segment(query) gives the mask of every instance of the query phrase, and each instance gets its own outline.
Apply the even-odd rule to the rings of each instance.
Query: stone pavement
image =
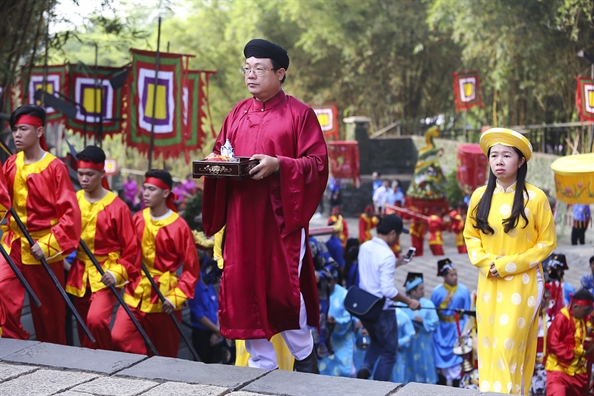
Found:
[[[276,370],[272,371],[224,365],[211,365],[179,359],[138,355],[116,352],[95,350],[29,341],[0,339],[0,396],[41,396],[52,395],[75,396],[133,396],[137,395],[158,396],[190,396],[263,396],[267,395],[298,396],[322,395],[327,396],[385,396],[389,395],[404,396],[420,396],[427,395],[456,396],[485,395],[489,393],[440,386],[411,383],[403,387],[401,384],[307,374]]]

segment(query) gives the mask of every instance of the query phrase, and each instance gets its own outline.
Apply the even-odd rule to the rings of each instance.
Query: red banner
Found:
[[[102,121],[102,137],[119,133],[123,131],[123,118],[124,110],[127,106],[127,96],[123,94],[124,88],[113,89],[109,80],[124,68],[118,68],[99,66],[95,75],[95,68],[89,69],[74,65],[70,65],[68,74],[67,95],[78,104],[76,118],[66,120],[66,127],[82,136],[86,126],[88,137],[94,136],[99,129],[100,121]]]
[[[475,106],[483,107],[482,98],[480,90],[480,79],[477,71],[470,71],[466,72],[457,72],[453,73],[454,79],[454,86],[455,102],[457,111],[467,110]]]
[[[46,112],[46,124],[58,122],[64,119],[63,114],[55,109],[46,106],[34,98],[35,92],[39,89],[43,89],[50,94],[59,98],[58,92],[64,94],[66,90],[67,69],[66,65],[49,65],[46,71],[43,66],[35,66],[31,68],[23,68],[21,74],[20,86],[21,92],[21,98],[22,104],[36,104],[45,108]]]
[[[339,139],[338,109],[336,103],[324,103],[320,105],[311,105],[311,106],[316,114],[324,135],[326,139]]]
[[[188,78],[184,81],[183,96],[182,94],[183,104],[184,150],[186,163],[190,162],[190,151],[199,150],[202,146],[207,136],[207,130],[213,137],[217,136],[212,123],[208,98],[209,79],[211,75],[217,73],[213,71],[188,70]]]
[[[594,121],[594,79],[587,77],[577,77],[576,102],[576,106],[580,115],[581,121]]]
[[[165,159],[178,157],[183,151],[184,138],[182,114],[183,110],[182,97],[184,82],[187,76],[183,63],[184,54],[160,53],[160,60],[158,76],[156,76],[156,52],[131,49],[132,59],[126,86],[128,98],[126,139],[128,147],[135,147],[142,153],[148,153],[151,139],[151,129],[154,134],[154,159],[162,154]]]
[[[333,177],[339,179],[352,179],[356,187],[357,187],[361,184],[359,166],[359,153],[358,142],[354,141],[332,141],[328,143],[328,147],[330,162],[330,170]]]
[[[457,180],[460,187],[465,195],[470,195],[476,188],[485,184],[487,175],[488,160],[478,144],[462,144],[458,146],[457,159],[458,159],[457,170]]]

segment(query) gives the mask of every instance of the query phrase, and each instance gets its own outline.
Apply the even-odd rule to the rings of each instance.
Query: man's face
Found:
[[[577,319],[583,319],[589,314],[592,312],[592,305],[586,306],[573,303],[572,308],[572,315]]]
[[[378,179],[379,177],[377,172],[373,172],[372,174],[372,178],[374,181]]]
[[[39,139],[44,131],[44,127],[36,127],[29,125],[25,124],[15,125],[12,131],[13,137],[17,151],[24,151],[32,147],[36,144],[38,144]]]
[[[594,274],[594,261],[591,261],[590,264],[590,268],[593,274]]]
[[[410,296],[412,299],[419,300],[425,296],[425,291],[423,282],[414,289],[410,291]]]
[[[285,74],[285,69],[282,68],[276,71],[272,70],[273,66],[271,60],[266,58],[259,58],[251,57],[246,60],[244,68],[251,69],[253,70],[246,75],[245,76],[245,83],[248,90],[256,99],[264,101],[269,99],[277,93],[278,93],[281,88],[281,81]],[[259,77],[256,73],[256,69],[262,69],[263,75]]]
[[[146,207],[150,208],[154,208],[158,206],[163,203],[168,196],[171,190],[164,190],[152,184],[144,183],[143,187],[143,200]]]
[[[87,168],[78,168],[77,173],[79,182],[82,188],[86,192],[93,192],[101,186],[101,181],[105,171],[101,171],[93,169]]]
[[[458,281],[457,273],[456,269],[453,269],[449,271],[447,275],[444,276],[444,279],[445,283],[451,286],[456,286]]]

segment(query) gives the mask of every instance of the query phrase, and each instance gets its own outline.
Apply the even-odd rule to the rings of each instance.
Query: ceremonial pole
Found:
[[[0,243],[0,252],[11,268],[23,286],[26,290],[33,301],[38,308],[42,305],[40,301],[34,292],[31,287],[22,274],[10,256],[2,245]]]
[[[154,147],[154,128],[155,122],[156,104],[158,84],[158,79],[160,59],[160,46],[161,24],[161,16],[158,19],[158,29],[157,46],[155,60],[155,74],[153,94],[152,111],[151,122],[150,141],[148,159],[148,170],[150,171],[152,168],[152,163]]]
[[[118,301],[122,307],[126,312],[137,329],[143,338],[146,345],[152,352],[154,356],[159,356],[158,352],[148,336],[136,318],[133,314],[128,306],[124,301],[122,297],[114,286],[109,286],[109,288],[116,297]],[[92,253],[81,237],[79,244],[82,248],[85,253],[89,258],[99,273],[103,276],[105,272]]]
[[[71,310],[77,321],[91,342],[95,344],[95,339],[71,301],[64,290],[59,281],[44,257],[40,261],[42,265],[50,277],[55,286],[68,306]],[[28,242],[31,248],[35,245],[35,243],[25,226],[13,208],[11,208],[10,211],[12,217],[16,222],[21,231]]]
[[[173,312],[168,315],[174,323],[182,338],[196,361],[201,362],[201,359],[184,333],[179,323],[173,313]],[[142,270],[152,286],[162,303],[168,301],[164,296],[147,268],[144,263],[141,263]]]

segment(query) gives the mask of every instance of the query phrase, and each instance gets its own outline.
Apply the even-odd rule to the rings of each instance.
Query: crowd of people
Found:
[[[348,225],[336,205],[327,221],[333,232],[325,243],[309,234],[309,224],[327,187],[329,172],[326,144],[314,110],[282,91],[290,61],[286,51],[279,45],[255,38],[244,47],[245,63],[241,70],[251,97],[238,103],[226,118],[209,158],[245,155],[258,162],[245,178],[205,178],[203,191],[202,232],[192,231],[176,210],[197,191],[191,176],[177,186],[168,172],[157,168],[146,173],[141,188],[129,177],[119,195],[112,193],[105,177],[105,154],[100,147],[88,146],[77,155],[76,169],[81,190],[75,193],[66,165],[48,152],[44,137],[45,111],[37,105],[22,105],[11,114],[10,125],[18,153],[8,158],[0,173],[0,216],[6,219],[1,244],[6,253],[0,260],[0,336],[25,340],[30,337],[20,321],[26,291],[42,304],[30,304],[37,341],[66,344],[67,305],[79,320],[78,335],[82,347],[176,357],[180,348],[182,307],[190,306],[193,347],[202,362],[221,363],[229,340],[235,340],[236,364],[271,370],[281,368],[304,372],[406,383],[419,382],[519,394],[556,394],[582,395],[589,380],[585,362],[594,349],[589,343],[594,286],[594,257],[590,259],[591,273],[584,276],[577,291],[563,279],[568,259],[556,249],[555,223],[546,194],[525,180],[532,147],[524,135],[498,127],[484,132],[479,143],[490,164],[489,183],[473,192],[466,207],[446,212],[436,210],[423,223],[412,219],[410,228],[391,208],[404,205],[404,195],[398,183],[374,175],[373,203],[360,214],[358,238],[349,238]],[[425,298],[425,273],[409,271],[402,290],[394,284],[394,272],[423,252],[424,236],[420,226],[429,231],[429,247],[436,257],[437,275],[444,280]],[[458,282],[456,263],[444,256],[442,233],[445,229],[455,233],[458,253],[466,253],[479,272],[477,291]],[[373,313],[355,313],[345,305],[352,289],[373,297]],[[575,241],[583,244],[583,230],[589,221],[589,211],[577,207]],[[400,246],[400,235],[410,233],[415,253],[403,255]],[[330,180],[331,203],[340,204],[340,180]]]

